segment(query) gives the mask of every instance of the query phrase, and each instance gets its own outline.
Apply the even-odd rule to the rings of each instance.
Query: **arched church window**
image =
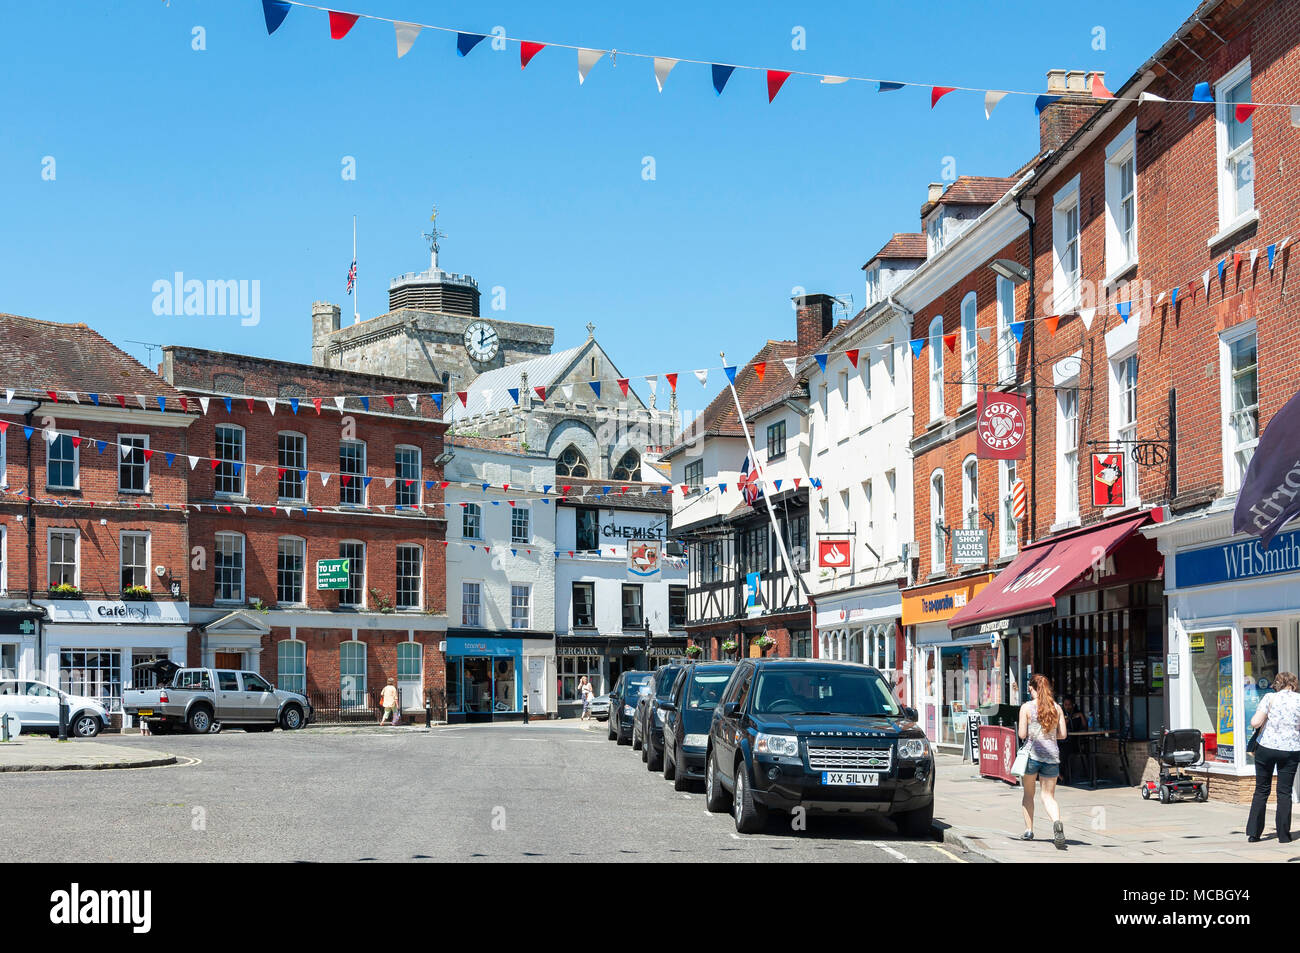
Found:
[[[639,454],[634,450],[629,450],[618,463],[613,472],[613,480],[623,482],[639,482],[641,478],[640,468],[641,464]]]
[[[590,471],[586,459],[574,445],[569,445],[561,454],[557,461],[556,470],[558,476],[589,477]]]

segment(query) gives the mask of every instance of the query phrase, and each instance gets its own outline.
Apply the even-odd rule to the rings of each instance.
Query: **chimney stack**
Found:
[[[944,190],[944,184],[932,182],[928,184],[927,204],[932,204],[936,202],[942,197]]]
[[[1091,96],[1092,80],[1094,76],[1104,81],[1104,73],[1091,73],[1081,70],[1052,69],[1047,71],[1047,95],[1061,98],[1044,106],[1039,115],[1041,151],[1057,150],[1094,114],[1101,104]]]
[[[797,344],[800,355],[811,354],[834,326],[833,310],[834,298],[823,292],[794,297],[797,315]]]

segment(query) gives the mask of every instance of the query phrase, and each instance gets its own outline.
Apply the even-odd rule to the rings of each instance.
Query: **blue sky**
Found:
[[[53,321],[86,321],[143,360],[147,351],[129,340],[193,345],[309,362],[310,304],[323,298],[352,311],[345,291],[353,214],[358,217],[361,316],[386,312],[388,278],[428,266],[421,234],[436,201],[446,238],[440,264],[478,278],[488,316],[555,326],[557,350],[581,341],[588,321],[626,375],[664,373],[745,360],[768,338],[793,337],[792,288],[862,297],[861,266],[893,232],[916,230],[927,181],[939,181],[949,155],[958,174],[1008,175],[1037,148],[1032,98],[1008,97],[986,122],[980,93],[954,92],[930,110],[927,89],[880,94],[865,84],[826,86],[796,75],[769,106],[762,73],[736,73],[721,98],[713,95],[708,67],[682,63],[659,94],[648,60],[606,57],[579,87],[574,51],[547,48],[521,73],[517,44],[497,53],[486,44],[458,59],[452,36],[425,31],[399,62],[391,25],[362,20],[343,41],[330,40],[325,13],[296,7],[274,37],[265,32],[260,0],[65,0],[59,3],[6,4],[0,51],[7,85],[0,156],[0,310]],[[950,85],[1042,91],[1048,68],[1101,69],[1114,89],[1192,12],[1187,4],[897,3],[563,3],[343,0],[349,10],[482,32],[501,24],[511,36],[688,58]],[[260,324],[245,328],[236,317],[154,316],[152,284],[179,271],[188,278],[260,280]],[[505,288],[506,310],[489,312],[490,290]],[[807,50],[792,50],[793,28],[804,28]],[[356,157],[356,180],[341,176],[345,156]],[[191,49],[194,27],[203,27],[206,50]],[[655,159],[655,180],[641,177],[645,156]],[[54,158],[54,181],[41,177],[46,156]],[[1097,26],[1105,29],[1105,50],[1092,49]],[[685,390],[683,407],[704,405]]]

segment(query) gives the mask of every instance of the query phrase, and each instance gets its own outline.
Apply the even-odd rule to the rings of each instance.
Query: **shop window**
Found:
[[[1247,740],[1250,730],[1249,725],[1265,695],[1272,692],[1272,684],[1279,671],[1279,631],[1276,627],[1262,626],[1258,627],[1247,627],[1242,630],[1242,677],[1240,681],[1243,691],[1243,731],[1247,732]],[[1247,764],[1254,764],[1254,753],[1247,752]]]
[[[398,446],[395,450],[395,504],[405,506],[418,506],[421,499],[421,450],[412,446]]]
[[[1004,557],[1014,555],[1018,548],[1018,531],[1015,515],[1015,504],[1011,489],[1017,478],[1017,461],[1013,460],[999,461],[999,485],[1000,555]]]
[[[556,660],[559,670],[560,700],[569,702],[582,700],[577,689],[583,675],[587,677],[596,695],[603,694],[603,677],[601,673],[601,658],[597,656],[561,656]]]
[[[574,628],[589,628],[595,626],[594,611],[594,582],[574,582],[572,588],[573,624]]]
[[[303,502],[306,498],[306,486],[307,462],[306,437],[301,434],[286,432],[282,432],[277,435],[277,492],[279,500]]]
[[[300,605],[305,603],[304,593],[305,553],[305,540],[295,537],[279,537],[277,545],[277,603],[281,605]]]
[[[306,646],[304,642],[293,640],[283,640],[278,643],[277,652],[277,684],[279,689],[304,694],[306,690]]]
[[[589,507],[578,507],[575,511],[576,533],[576,549],[582,551],[594,551],[600,549],[599,528],[599,509]]]
[[[1234,720],[1236,686],[1233,671],[1232,647],[1233,633],[1227,629],[1190,632],[1188,636],[1191,677],[1191,726],[1201,731],[1205,738],[1206,761],[1234,764],[1237,741]]]
[[[67,648],[59,650],[59,688],[66,693],[95,699],[110,711],[120,710],[122,689],[121,672],[121,652],[117,650]]]
[[[493,674],[493,710],[497,712],[514,711],[518,709],[516,686],[516,678],[517,674],[514,659],[497,659],[495,663]]]
[[[339,654],[339,666],[341,699],[343,707],[370,707],[367,692],[367,644],[359,641],[345,641],[340,643]]]

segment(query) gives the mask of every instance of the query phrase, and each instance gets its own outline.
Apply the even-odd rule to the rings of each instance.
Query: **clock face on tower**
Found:
[[[499,347],[499,334],[487,321],[475,321],[468,325],[464,333],[464,344],[467,352],[471,359],[478,363],[484,363],[492,360],[497,354]]]

